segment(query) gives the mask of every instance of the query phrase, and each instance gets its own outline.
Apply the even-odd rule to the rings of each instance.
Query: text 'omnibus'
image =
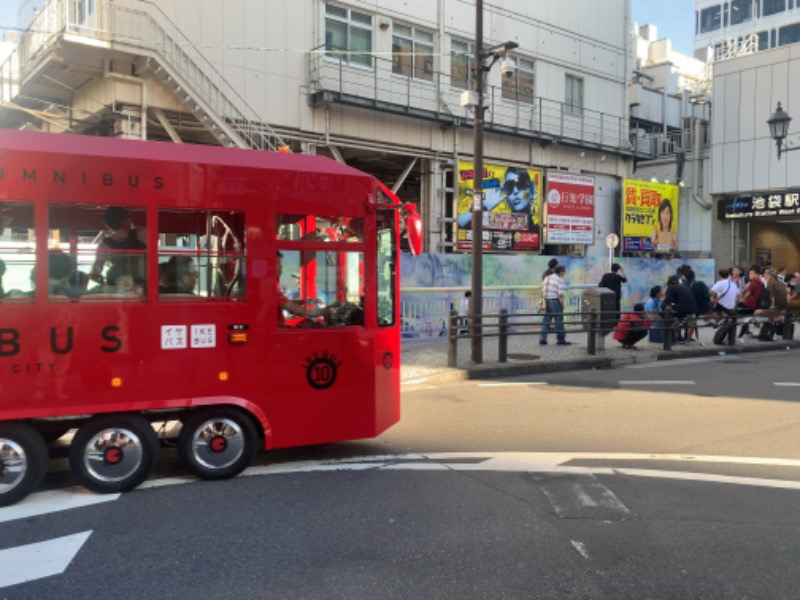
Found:
[[[371,176],[322,157],[295,154],[0,130],[0,507],[18,501],[37,487],[47,469],[48,443],[76,428],[69,447],[70,468],[79,482],[97,493],[129,490],[146,479],[156,463],[165,423],[178,424],[177,450],[187,470],[204,479],[232,477],[247,467],[260,447],[268,449],[374,437],[398,421],[400,385],[399,253],[401,216],[413,251],[419,252],[421,226],[414,205],[401,205],[398,198]]]

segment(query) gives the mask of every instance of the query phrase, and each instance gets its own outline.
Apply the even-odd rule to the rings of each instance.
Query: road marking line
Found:
[[[0,563],[4,566],[0,572],[0,588],[6,587],[60,574],[64,572],[93,531],[87,531],[81,533],[48,540],[43,542],[10,548],[0,551]]]
[[[580,504],[585,507],[590,508],[594,508],[598,506],[598,503],[584,490],[580,484],[574,484],[573,489],[577,497]]]
[[[548,382],[507,382],[505,383],[487,383],[477,384],[478,387],[508,387],[531,386],[541,386],[548,385]]]
[[[18,503],[0,510],[0,523],[67,510],[89,506],[117,500],[121,494],[96,494],[80,487],[40,492],[32,494]]]
[[[695,382],[691,380],[620,380],[619,385],[695,385]]]
[[[774,384],[775,386],[784,387],[800,387],[800,383],[796,382],[775,382]]]
[[[578,552],[584,559],[589,560],[590,557],[585,545],[582,542],[574,540],[570,540],[571,544]]]

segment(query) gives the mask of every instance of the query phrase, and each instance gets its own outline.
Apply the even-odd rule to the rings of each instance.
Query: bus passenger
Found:
[[[48,290],[49,296],[67,296],[68,279],[72,271],[72,263],[69,256],[60,250],[50,250],[48,254]],[[30,277],[33,287],[35,287],[36,267],[32,267]]]
[[[322,317],[327,321],[333,311],[329,308],[321,307],[314,308],[305,306],[301,301],[291,300],[284,294],[280,288],[280,279],[282,272],[282,254],[277,252],[276,266],[277,270],[276,293],[277,291],[277,320],[278,326],[286,326],[286,320],[284,315],[284,311],[299,317]]]
[[[145,250],[146,232],[144,228],[135,228],[128,209],[118,206],[111,206],[106,209],[104,217],[104,223],[110,232],[102,238],[98,246],[97,256],[90,277],[93,281],[103,282],[103,270],[107,263],[112,263],[105,276],[105,283],[109,285],[118,285],[117,278],[127,275],[132,277],[135,284],[142,285],[145,281],[145,258],[143,254],[128,254],[123,251],[130,250]]]
[[[185,255],[176,255],[169,258],[164,269],[166,282],[162,281],[159,290],[159,294],[170,294],[195,295],[194,289],[196,285],[198,272],[192,257]]]

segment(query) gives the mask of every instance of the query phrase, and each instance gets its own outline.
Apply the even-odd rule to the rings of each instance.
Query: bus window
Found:
[[[145,301],[146,287],[146,231],[144,210],[130,207],[114,206],[49,204],[48,209],[48,247],[51,251],[48,276],[50,301],[55,302],[72,301],[76,299],[92,300]],[[66,254],[69,260],[69,268],[66,275],[67,261],[59,258],[59,252]]]
[[[378,310],[378,326],[383,327],[389,327],[395,325],[395,320],[397,296],[396,285],[396,272],[397,258],[395,230],[394,224],[395,212],[390,210],[380,210],[377,216],[377,278]]]
[[[277,239],[282,240],[293,240],[333,242],[364,242],[364,219],[359,217],[318,217],[303,215],[280,214],[277,218]]]
[[[229,300],[244,301],[245,294],[245,221],[243,212],[170,210],[159,210],[159,246],[158,251],[159,273],[159,298],[161,302],[178,301],[224,301]]]
[[[32,303],[34,286],[35,248],[34,224],[33,219],[34,211],[33,204],[9,202],[0,205],[0,301],[7,303]]]
[[[279,305],[284,309],[278,320],[280,325],[293,326],[343,326],[364,324],[363,311],[364,280],[363,275],[363,253],[352,251],[293,251],[281,250],[282,266],[278,283],[279,291]]]

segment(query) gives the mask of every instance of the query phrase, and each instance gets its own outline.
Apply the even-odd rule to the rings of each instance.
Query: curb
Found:
[[[686,349],[679,351],[660,351],[653,354],[641,355],[636,354],[612,357],[589,357],[567,361],[550,361],[521,364],[505,364],[475,365],[464,368],[451,368],[443,367],[428,374],[422,374],[401,382],[403,385],[449,383],[480,379],[490,379],[522,375],[530,375],[594,369],[606,369],[630,365],[718,355],[723,356],[742,354],[796,349],[800,348],[800,341],[790,340],[780,340],[771,342],[759,342],[758,345],[720,346]]]

